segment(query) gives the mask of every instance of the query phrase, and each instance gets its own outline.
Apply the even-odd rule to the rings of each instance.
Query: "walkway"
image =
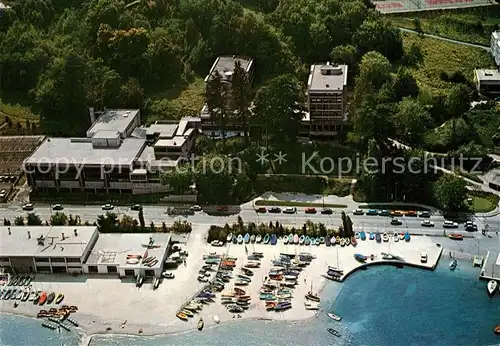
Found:
[[[409,29],[400,27],[398,27],[400,31],[419,35],[444,41],[451,43],[468,46],[476,48],[483,49],[489,52],[491,50],[490,47],[471,43],[447,38],[431,34],[424,33],[420,33],[414,30]]]

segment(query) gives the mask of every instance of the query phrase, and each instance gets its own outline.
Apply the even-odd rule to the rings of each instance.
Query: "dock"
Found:
[[[500,281],[500,253],[495,251],[488,251],[481,270],[479,278],[481,280],[495,280]]]

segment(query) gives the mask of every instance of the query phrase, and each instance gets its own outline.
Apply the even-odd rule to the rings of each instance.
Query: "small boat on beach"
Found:
[[[216,324],[219,324],[220,323],[220,319],[218,315],[213,315],[213,319]]]
[[[237,242],[238,244],[242,244],[243,242],[243,237],[240,233],[237,237]]]
[[[331,237],[327,236],[325,238],[325,245],[328,247],[332,246],[331,245]]]
[[[180,319],[184,321],[188,321],[188,316],[185,314],[181,312],[178,312],[176,316]]]
[[[366,239],[366,233],[363,231],[361,231],[360,234],[360,239],[363,241],[367,240]]]
[[[46,292],[42,292],[40,295],[39,300],[38,298],[38,303],[39,305],[43,305],[46,302],[47,298],[47,294]]]
[[[307,246],[311,244],[311,238],[308,236],[306,236],[305,239],[304,244]]]
[[[271,237],[271,241],[270,239],[271,245],[276,245],[277,243],[277,238],[276,234],[272,234]]]
[[[293,244],[294,242],[294,236],[293,234],[289,234],[288,237],[288,242],[289,244]]]
[[[231,232],[227,237],[226,240],[229,244],[232,240],[233,236],[233,235]]]
[[[51,304],[54,301],[55,297],[55,293],[53,292],[51,292],[47,297],[47,304]]]
[[[496,335],[500,335],[500,324],[496,325],[494,328],[494,332]]]
[[[327,316],[336,321],[340,321],[342,318],[339,316],[332,313],[327,313]]]
[[[404,240],[405,238],[405,234],[403,231],[401,234],[400,232],[399,238],[400,240]]]
[[[294,234],[293,237],[293,242],[294,244],[298,244],[299,242],[299,238],[298,234]]]
[[[255,243],[256,239],[256,237],[253,233],[250,237],[250,243]]]
[[[248,244],[250,241],[250,234],[248,233],[246,233],[243,239],[244,243]]]
[[[302,234],[299,238],[299,244],[302,245],[303,245],[305,240],[305,236],[303,235]]]
[[[341,247],[344,247],[345,245],[345,240],[346,239],[342,238],[341,237],[340,242]]]
[[[382,238],[379,231],[377,231],[375,235],[376,242],[380,243],[382,239]]]
[[[270,242],[270,238],[271,238],[269,234],[266,234],[263,239],[263,243],[266,244],[268,244]]]
[[[357,246],[357,241],[355,237],[351,237],[351,243],[354,247]]]
[[[315,303],[306,301],[304,304],[306,310],[318,310],[320,309],[320,305],[319,303]]]
[[[357,253],[355,255],[354,253],[354,258],[358,261],[363,263],[367,260],[367,256]]]
[[[404,238],[406,242],[409,242],[411,238],[410,235],[410,234],[408,231],[404,233]]]
[[[342,335],[339,332],[331,328],[327,328],[327,331],[331,334],[337,337],[339,337]]]
[[[398,233],[395,232],[393,235],[394,242],[398,242],[399,241],[399,237]]]
[[[453,259],[450,264],[449,267],[451,271],[452,269],[452,271],[456,269],[457,265],[457,260],[455,259]]]
[[[497,288],[498,284],[495,280],[490,280],[487,285],[487,290],[490,297],[492,297],[495,292]]]
[[[197,326],[198,331],[199,331],[203,330],[204,324],[203,318],[201,316]]]
[[[319,240],[320,245],[321,244],[325,244],[325,237],[320,237]]]
[[[320,298],[317,296],[313,294],[311,293],[313,292],[307,292],[309,293],[305,295],[305,297],[306,299],[314,302],[318,302],[318,303],[320,302]]]
[[[55,304],[60,304],[64,299],[64,295],[63,293],[59,293],[56,297],[55,300]]]
[[[346,238],[345,241],[345,246],[349,246],[351,243],[350,239],[348,238]]]
[[[384,242],[388,242],[389,241],[389,237],[387,233],[385,231],[383,234],[383,240]]]
[[[331,244],[332,246],[336,244],[337,242],[337,238],[334,236],[332,236],[331,239]]]
[[[360,233],[359,232],[355,232],[355,236],[353,236],[357,239],[361,238],[360,237]]]
[[[262,241],[262,237],[260,234],[256,236],[255,242],[257,243],[261,243]]]
[[[194,317],[194,313],[192,311],[185,309],[181,310],[180,313],[182,313],[186,315],[188,317]]]
[[[289,239],[286,235],[283,239],[283,243],[286,245],[287,243],[288,245]]]
[[[375,234],[372,232],[370,232],[369,237],[370,240],[374,240],[375,238]]]

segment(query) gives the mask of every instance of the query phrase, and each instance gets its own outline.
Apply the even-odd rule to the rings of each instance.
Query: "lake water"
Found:
[[[410,268],[399,269],[385,266],[374,267],[355,273],[343,284],[328,282],[322,293],[322,308],[342,316],[343,320],[339,323],[330,319],[323,313],[308,321],[294,322],[250,321],[208,328],[202,332],[194,331],[185,334],[153,337],[109,336],[94,337],[91,345],[107,346],[184,345],[239,345],[243,346],[262,345],[418,345],[495,345],[500,343],[500,337],[493,334],[493,326],[500,323],[500,297],[498,293],[490,302],[486,292],[486,282],[477,281],[478,270],[472,268],[470,262],[461,262],[454,272],[449,271],[447,261],[442,261],[434,272]],[[4,315],[0,317],[1,334],[0,345],[77,345],[77,336],[66,332],[57,335],[52,331],[41,328],[38,321]],[[325,329],[330,327],[336,329],[342,334],[341,338],[332,337]]]

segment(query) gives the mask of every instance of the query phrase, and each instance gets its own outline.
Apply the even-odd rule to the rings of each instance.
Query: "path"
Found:
[[[447,38],[431,34],[424,33],[420,33],[414,30],[409,29],[401,27],[398,27],[400,31],[419,35],[444,41],[451,43],[468,46],[485,50],[489,52],[491,50],[490,47],[471,43]]]

